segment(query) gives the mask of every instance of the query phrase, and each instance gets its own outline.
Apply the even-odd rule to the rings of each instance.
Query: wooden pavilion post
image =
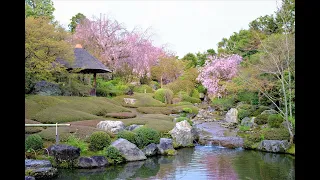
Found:
[[[93,89],[93,96],[96,96],[96,73],[94,73],[93,78],[94,76]]]

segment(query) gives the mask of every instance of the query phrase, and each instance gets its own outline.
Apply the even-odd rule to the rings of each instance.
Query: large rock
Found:
[[[232,149],[235,148],[243,147],[244,140],[242,139],[244,138],[238,137],[213,137],[211,140],[212,144],[214,144],[224,147]]]
[[[55,166],[58,167],[73,167],[75,164],[76,159],[80,156],[80,148],[79,148],[72,146],[61,144],[57,144],[59,145],[53,145],[48,148],[49,155],[54,157],[55,163],[56,163]]]
[[[36,83],[32,92],[34,94],[36,94],[46,96],[58,96],[62,94],[61,90],[60,89],[58,84],[51,83],[51,82],[44,81],[40,81]]]
[[[246,126],[252,128],[254,124],[254,118],[245,117],[245,119],[244,117],[241,121],[241,125],[243,126]]]
[[[26,176],[31,176],[35,178],[36,179],[50,179],[58,175],[58,171],[57,168],[49,167],[43,167],[39,168],[26,168],[25,171]]]
[[[126,130],[131,131],[132,131],[138,128],[144,126],[142,125],[133,124],[125,128]]]
[[[105,167],[108,163],[107,159],[103,156],[94,156],[90,157],[80,157],[78,161],[77,166],[79,168],[83,168],[87,169],[96,168]]]
[[[36,179],[32,176],[25,176],[25,180],[34,180]]]
[[[170,131],[169,132],[171,135],[173,139],[173,141],[176,145],[178,147],[183,147],[192,146],[193,144],[194,137],[192,132],[192,128],[188,122],[186,121],[188,120],[186,120],[176,123],[175,127]]]
[[[152,143],[148,145],[142,150],[145,154],[145,156],[153,156],[158,154],[158,148],[156,144],[154,143]]]
[[[29,159],[25,159],[25,167],[28,168],[37,168],[48,167],[52,167],[52,165],[50,161],[48,160],[41,160]]]
[[[258,149],[262,151],[264,151],[276,153],[283,153],[290,147],[290,143],[286,140],[262,140],[258,146]]]
[[[165,155],[167,154],[168,150],[170,151],[174,151],[176,152],[174,148],[173,147],[173,143],[172,139],[166,138],[160,138],[160,142],[157,146],[159,151],[158,150],[158,154]]]
[[[121,138],[119,138],[110,145],[113,146],[120,151],[120,152],[124,157],[126,160],[127,161],[134,161],[143,160],[147,159],[144,153],[134,144],[125,139]]]
[[[101,121],[97,124],[97,128],[111,133],[116,134],[121,131],[125,129],[125,126],[123,122],[121,121],[111,121],[105,120],[107,121]]]
[[[224,119],[228,122],[234,123],[238,123],[238,117],[237,119],[238,114],[238,110],[236,108],[232,108],[227,112],[226,117],[226,119]]]
[[[126,104],[134,105],[136,103],[136,99],[132,98],[124,98],[125,105]]]

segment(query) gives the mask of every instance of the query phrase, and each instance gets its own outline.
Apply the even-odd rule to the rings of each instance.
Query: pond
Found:
[[[287,154],[278,154],[247,150],[239,149],[230,149],[217,146],[196,146],[193,148],[187,148],[179,149],[177,156],[159,156],[146,159],[148,160],[133,162],[115,166],[108,166],[107,168],[90,170],[79,169],[75,170],[59,170],[59,175],[54,180],[96,180],[119,179],[145,179],[192,180],[247,180],[284,180],[295,179],[295,157]]]

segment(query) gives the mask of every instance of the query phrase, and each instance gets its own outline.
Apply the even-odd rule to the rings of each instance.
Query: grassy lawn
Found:
[[[112,98],[112,100],[116,101],[121,103],[122,106],[127,107],[135,107],[133,108],[142,107],[163,107],[167,106],[163,103],[153,98],[153,93],[137,93],[135,92],[132,96],[128,95],[123,95]],[[123,98],[132,98],[136,99],[136,103],[133,105],[125,104]]]
[[[104,115],[108,113],[126,112],[130,112],[130,110],[126,108],[119,105],[112,103],[115,101],[102,97],[86,97],[64,96],[48,96],[30,95],[25,98],[25,110],[26,118],[29,119],[44,123],[60,123],[74,121],[94,119],[98,119],[103,118]]]
[[[152,93],[135,93],[131,96],[127,95],[118,96],[111,99],[103,97],[86,97],[64,96],[49,96],[29,95],[25,97],[25,106],[26,118],[25,123],[70,123],[71,127],[59,127],[58,129],[61,141],[64,141],[72,134],[82,139],[86,139],[88,137],[95,131],[100,131],[95,127],[100,121],[105,120],[122,121],[127,126],[134,124],[144,125],[148,127],[152,128],[161,132],[167,132],[174,128],[175,123],[172,122],[173,118],[167,115],[173,113],[177,113],[181,112],[183,108],[191,108],[193,113],[198,113],[198,108],[189,103],[181,103],[173,105],[167,105],[157,100],[153,99]],[[27,127],[25,132],[26,134],[37,133],[46,141],[55,141],[55,127],[49,127],[45,128],[39,127]],[[129,106],[124,104],[123,98],[133,98],[137,99],[135,106]],[[127,106],[132,108],[122,107]]]

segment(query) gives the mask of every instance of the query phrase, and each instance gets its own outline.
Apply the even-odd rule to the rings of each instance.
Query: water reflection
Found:
[[[237,149],[230,149],[213,146],[197,146],[193,148],[186,148],[178,150],[178,154],[175,156],[159,156],[146,159],[148,160],[142,161],[132,162],[120,165],[107,167],[107,168],[91,170],[59,170],[59,175],[56,180],[98,180],[129,179],[155,179],[194,180],[192,179],[200,180],[204,179],[215,180],[229,180],[244,179],[265,180],[270,179],[274,180],[279,179],[283,180],[290,179],[295,179],[295,170],[294,157],[289,155],[268,153],[256,151],[252,151]]]

